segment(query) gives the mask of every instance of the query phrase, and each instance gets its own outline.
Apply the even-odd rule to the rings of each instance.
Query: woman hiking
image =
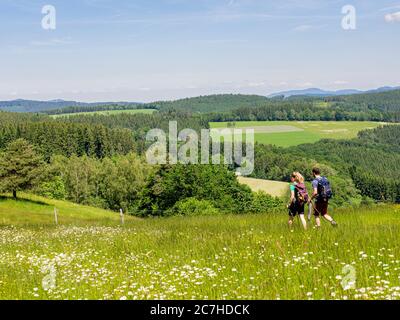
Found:
[[[291,175],[290,194],[290,202],[288,206],[289,212],[289,227],[292,228],[294,219],[298,214],[300,219],[305,230],[307,229],[307,224],[306,220],[304,216],[305,210],[305,204],[308,203],[309,199],[308,193],[306,187],[304,183],[305,179],[299,172],[295,172]]]

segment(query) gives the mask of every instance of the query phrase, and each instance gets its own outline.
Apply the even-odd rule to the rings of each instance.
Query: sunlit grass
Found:
[[[372,129],[378,127],[384,123],[374,122],[338,121],[244,121],[240,122],[234,122],[234,126],[236,129],[245,128],[258,128],[262,127],[266,128],[271,127],[282,127],[282,129],[277,132],[255,132],[255,141],[265,144],[271,144],[283,147],[295,146],[300,144],[309,143],[314,143],[324,138],[335,139],[348,139],[355,138],[360,131],[367,129]],[[211,128],[219,129],[228,127],[228,122],[221,122],[219,123],[210,123]],[[285,130],[285,126],[291,127],[301,131],[295,131]]]
[[[69,212],[68,223],[62,223],[57,227],[51,222],[47,224],[51,214],[45,205],[33,204],[31,210],[22,203],[13,205],[7,200],[1,200],[0,208],[0,299],[354,299],[400,299],[400,249],[398,242],[400,231],[399,207],[387,206],[358,210],[337,210],[334,214],[340,226],[336,229],[325,223],[320,231],[312,228],[305,232],[300,227],[298,222],[293,232],[288,231],[286,214],[238,215],[211,217],[176,217],[165,219],[128,219],[124,226],[119,225],[118,216],[101,210],[94,209],[92,219],[85,219],[91,215],[89,208],[81,208],[79,214],[71,204],[66,204],[62,211]],[[353,266],[356,272],[356,288],[348,290],[342,288],[343,268],[346,264]],[[43,280],[53,275],[55,280],[52,287],[43,286]],[[15,219],[19,214],[24,214],[23,218]],[[72,225],[75,218],[77,226]]]

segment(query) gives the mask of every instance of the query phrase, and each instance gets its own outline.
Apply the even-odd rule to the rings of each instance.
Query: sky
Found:
[[[59,99],[85,101],[130,101],[145,102],[221,93],[237,93],[267,95],[274,92],[315,87],[333,90],[349,88],[368,89],[389,85],[400,86],[400,1],[382,0],[279,0],[63,0],[0,0],[0,100],[26,99],[43,100]],[[356,29],[343,29],[342,21],[348,12],[342,14],[342,7],[352,5],[356,11]],[[41,12],[45,5],[52,5],[56,11],[55,29],[43,29],[42,20],[47,16]]]

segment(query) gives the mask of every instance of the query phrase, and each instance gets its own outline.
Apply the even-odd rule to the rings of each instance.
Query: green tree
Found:
[[[28,190],[32,188],[39,183],[43,171],[43,165],[42,158],[35,151],[32,145],[29,144],[26,140],[18,139],[8,145],[5,151],[0,156],[0,190],[3,192],[12,192],[14,198],[17,199],[17,191]]]

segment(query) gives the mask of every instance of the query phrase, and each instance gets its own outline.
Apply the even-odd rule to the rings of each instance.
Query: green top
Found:
[[[297,183],[295,182],[296,183],[291,183],[290,186],[290,191],[295,191],[295,187]]]

